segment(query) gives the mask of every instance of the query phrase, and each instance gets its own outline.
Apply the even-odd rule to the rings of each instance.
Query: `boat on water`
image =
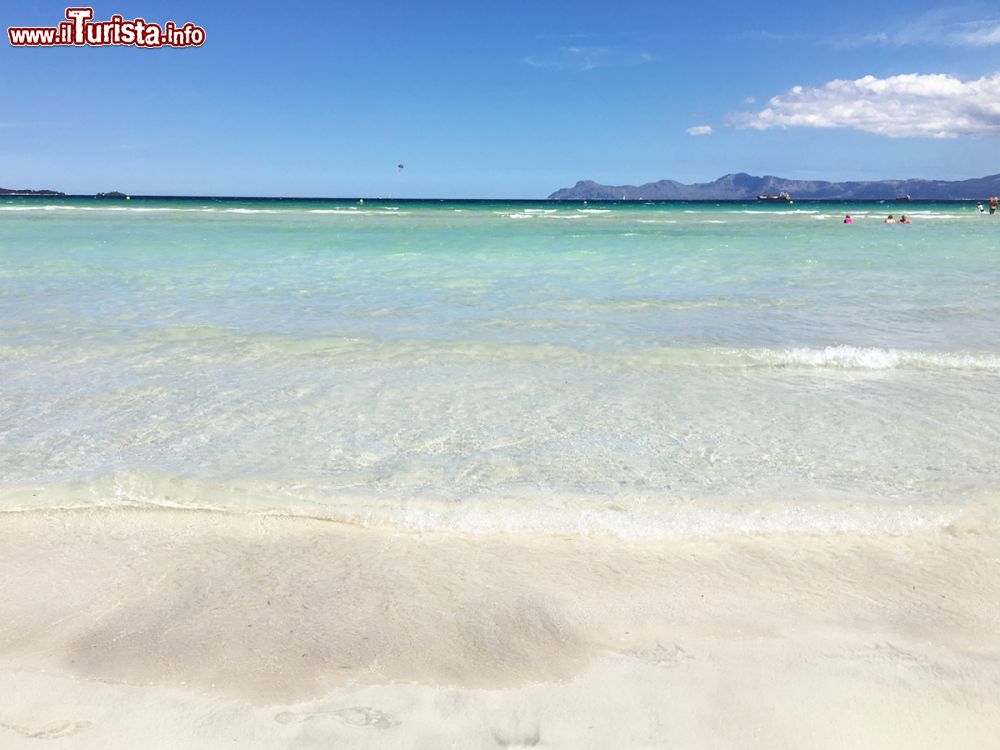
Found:
[[[791,202],[791,197],[789,193],[783,191],[777,194],[761,194],[757,196],[757,201],[774,201]]]
[[[898,194],[895,199],[897,201],[911,201],[912,199],[910,195],[908,194]]]

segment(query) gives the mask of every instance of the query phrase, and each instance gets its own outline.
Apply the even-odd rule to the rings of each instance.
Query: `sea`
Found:
[[[980,214],[974,203],[585,203],[581,202],[203,199],[0,198],[0,510],[157,507],[300,516],[415,531],[599,536],[648,539],[743,534],[904,534],[994,514],[1000,500],[1000,217]],[[885,225],[884,216],[903,212],[913,223]]]

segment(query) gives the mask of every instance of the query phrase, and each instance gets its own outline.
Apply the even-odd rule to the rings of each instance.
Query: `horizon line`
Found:
[[[688,203],[762,203],[756,198],[631,199],[523,198],[508,197],[502,198],[454,198],[442,197],[426,198],[370,196],[344,196],[336,197],[314,196],[271,196],[127,194],[122,197],[105,197],[90,193],[53,193],[45,194],[22,192],[0,194],[0,199],[12,198],[29,199],[89,199],[112,203],[125,202],[133,199],[148,200],[255,201],[363,202],[457,203],[523,202],[569,204],[575,203],[634,204]],[[795,203],[871,203],[898,202],[892,198],[805,198],[795,198]],[[908,203],[960,203],[981,201],[981,198],[909,198]]]

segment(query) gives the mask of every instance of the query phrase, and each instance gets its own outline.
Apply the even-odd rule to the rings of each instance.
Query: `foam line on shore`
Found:
[[[458,501],[428,496],[400,497],[367,489],[324,491],[259,480],[223,481],[183,477],[167,473],[136,470],[110,473],[86,482],[8,487],[0,517],[41,512],[102,512],[127,511],[202,512],[259,518],[302,518],[398,532],[451,532],[480,536],[503,534],[634,540],[684,540],[766,535],[817,535],[903,536],[924,530],[955,528],[994,530],[998,525],[1000,498],[990,493],[948,502],[926,498],[911,502],[848,498],[837,496],[779,500],[723,498],[718,499],[631,495],[612,498],[551,491],[530,491]]]

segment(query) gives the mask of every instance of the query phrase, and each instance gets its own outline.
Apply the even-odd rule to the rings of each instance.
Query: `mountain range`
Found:
[[[916,179],[836,182],[788,179],[774,176],[759,177],[745,173],[733,173],[707,183],[684,184],[673,180],[663,180],[638,186],[627,185],[609,186],[587,180],[577,182],[575,186],[558,190],[548,197],[552,200],[755,200],[758,195],[774,195],[786,191],[794,199],[839,200],[851,199],[864,200],[894,199],[901,195],[908,195],[915,200],[950,200],[973,199],[983,200],[994,195],[1000,195],[1000,174],[958,181]]]

